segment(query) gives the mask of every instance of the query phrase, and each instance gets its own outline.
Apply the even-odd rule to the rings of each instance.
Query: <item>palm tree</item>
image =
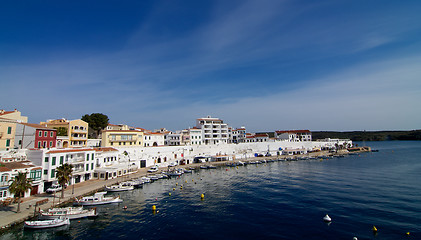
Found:
[[[14,194],[14,196],[18,198],[18,203],[17,212],[20,212],[20,207],[21,199],[25,194],[28,190],[32,189],[32,179],[28,178],[27,177],[27,173],[19,172],[17,176],[13,179],[11,184],[9,187],[9,192],[13,194]]]
[[[64,198],[64,192],[65,184],[69,182],[71,178],[73,170],[73,165],[66,163],[56,168],[56,178],[58,179],[58,183],[60,184],[62,188],[61,192],[61,198]]]

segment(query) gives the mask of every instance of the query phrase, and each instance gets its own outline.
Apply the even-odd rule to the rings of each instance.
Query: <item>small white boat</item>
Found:
[[[149,177],[151,181],[155,181],[159,180],[159,177],[156,175],[149,175],[151,176],[147,176]]]
[[[105,189],[107,191],[112,192],[129,191],[134,190],[134,186],[130,185],[117,184],[117,185],[106,186]]]
[[[141,180],[142,181],[145,183],[150,183],[151,181],[152,180],[148,177],[142,177]]]
[[[100,205],[114,203],[119,203],[123,201],[124,200],[120,199],[120,196],[111,197],[107,197],[103,196],[108,192],[97,192],[92,196],[88,196],[80,198],[75,200],[74,205],[88,206],[95,205]]]
[[[58,227],[71,224],[69,218],[64,218],[62,219],[58,218],[53,220],[35,221],[25,221],[24,224],[24,228],[39,229],[49,228]]]
[[[83,209],[83,207],[68,207],[64,208],[55,208],[49,209],[46,211],[40,210],[39,220],[40,219],[47,220],[51,220],[61,218],[75,219],[89,217],[96,217],[97,215],[96,208],[87,209]]]
[[[324,218],[323,216],[323,221],[327,222],[331,222],[332,220],[327,213]]]

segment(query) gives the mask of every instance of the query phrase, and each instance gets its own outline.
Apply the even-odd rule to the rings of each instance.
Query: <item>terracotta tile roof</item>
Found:
[[[20,124],[30,127],[38,129],[42,129],[56,131],[56,129],[46,127],[46,126],[38,124],[28,123],[20,123]]]
[[[11,169],[17,169],[28,168],[35,167],[35,165],[29,164],[31,165],[27,165],[20,162],[2,162],[1,164],[5,166],[6,168]]]
[[[93,149],[98,152],[114,151],[118,151],[117,149],[110,147],[101,147]]]
[[[102,132],[121,132],[119,133],[126,132],[137,132],[138,133],[142,131],[136,130],[106,130]]]
[[[10,171],[12,170],[6,167],[1,166],[0,168],[0,172],[5,172]]]
[[[307,130],[288,130],[284,131],[276,131],[276,133],[311,133],[311,131]]]
[[[46,154],[57,153],[63,153],[78,152],[95,151],[93,148],[84,148],[82,149],[67,149],[57,150],[53,150],[46,152]]]

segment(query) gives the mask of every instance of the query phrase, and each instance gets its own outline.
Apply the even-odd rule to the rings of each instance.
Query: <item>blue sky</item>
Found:
[[[122,123],[149,129],[164,128],[178,130],[194,126],[196,118],[209,115],[220,118],[233,127],[245,126],[250,131],[265,131],[295,129],[326,130],[408,130],[421,128],[421,1],[284,1],[280,0],[232,1],[170,1],[3,1],[0,8],[0,108],[8,110],[18,109],[34,123],[48,119],[63,118],[76,119],[85,114],[100,112],[106,114],[114,124]]]

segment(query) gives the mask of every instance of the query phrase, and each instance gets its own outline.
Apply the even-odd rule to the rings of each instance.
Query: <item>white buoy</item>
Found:
[[[358,238],[357,237],[353,237],[353,240],[358,240]]]
[[[328,214],[326,214],[324,218],[323,216],[323,220],[326,222],[331,222],[332,221]]]

